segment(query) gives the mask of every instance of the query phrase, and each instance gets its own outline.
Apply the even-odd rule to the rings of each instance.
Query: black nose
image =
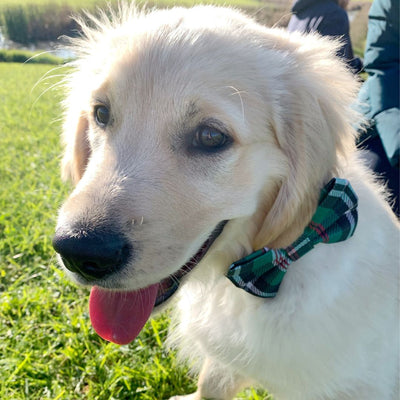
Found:
[[[121,269],[128,261],[131,256],[132,251],[130,245],[122,235],[110,233],[87,232],[67,233],[61,230],[57,230],[53,240],[53,248],[59,253],[66,268],[71,271],[79,274],[89,280],[100,279]]]

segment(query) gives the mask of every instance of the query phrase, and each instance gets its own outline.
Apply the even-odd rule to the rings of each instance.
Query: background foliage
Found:
[[[15,49],[5,50],[0,48],[0,62],[10,62],[27,63],[46,64],[50,64],[57,65],[63,63],[63,59],[45,52],[32,52],[24,50]]]
[[[98,7],[104,6],[107,2],[106,0],[64,0],[66,1],[57,0],[50,2],[50,0],[29,0],[23,3],[15,0],[4,0],[0,8],[3,23],[1,23],[5,28],[5,32],[10,40],[24,44],[41,41],[54,41],[62,35],[75,36],[79,28],[71,15],[79,13],[84,9],[89,10],[94,13]],[[176,3],[188,6],[194,4],[195,0],[179,0],[175,3],[171,0],[161,0],[151,1],[140,0],[136,2],[139,5],[146,4],[147,8],[156,5],[159,7],[169,7]],[[238,7],[253,8],[259,7],[263,5],[260,0],[230,0],[229,3]],[[222,0],[209,0],[208,3],[219,4],[225,4],[226,2]],[[119,0],[112,0],[108,2],[112,5],[117,5]]]
[[[52,0],[28,0],[24,2],[20,0],[3,0],[0,6],[0,24],[3,28],[4,33],[13,41],[26,45],[43,41],[55,41],[62,35],[74,36],[79,32],[79,28],[71,16],[81,12],[85,9],[95,13],[98,7],[104,6],[107,0]],[[291,0],[204,0],[203,3],[208,3],[224,5],[228,4],[245,10],[260,22],[268,26],[286,26],[290,17]],[[352,0],[348,9],[354,16],[351,21],[351,34],[355,55],[362,56],[365,44],[368,11],[372,0]],[[146,4],[147,7],[170,7],[174,5],[180,5],[189,6],[195,4],[198,0],[139,0],[135,2],[140,6]],[[109,0],[109,4],[116,5],[119,0]]]

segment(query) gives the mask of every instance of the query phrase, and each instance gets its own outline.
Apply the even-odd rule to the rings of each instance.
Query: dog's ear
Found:
[[[85,170],[91,153],[88,138],[88,128],[89,126],[86,112],[79,110],[69,109],[66,115],[63,132],[63,137],[65,146],[65,150],[62,162],[62,178],[65,180],[71,180],[75,185],[80,180]]]
[[[288,245],[300,235],[315,211],[322,187],[335,175],[341,173],[338,169],[338,159],[345,160],[354,147],[355,131],[354,126],[358,117],[353,107],[358,89],[358,83],[350,71],[335,55],[337,43],[315,37],[294,37],[288,40],[291,47],[288,51],[280,50],[286,60],[286,67],[281,67],[280,76],[276,81],[280,87],[270,124],[276,136],[276,140],[287,161],[287,174],[271,207],[270,204],[262,225],[256,238],[256,246],[261,247],[266,245],[275,246]],[[275,48],[285,44],[278,41]]]

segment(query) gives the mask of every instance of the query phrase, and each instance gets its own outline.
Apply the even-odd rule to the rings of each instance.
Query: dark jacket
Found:
[[[353,53],[349,31],[349,21],[347,13],[344,9],[339,6],[337,0],[296,0],[292,8],[293,14],[289,22],[288,31],[298,31],[306,33],[317,32],[322,35],[330,36],[341,39],[343,45],[338,52],[338,55],[344,59],[355,73],[362,71],[362,62],[359,58],[355,58]]]
[[[400,116],[399,93],[400,89],[399,80],[400,71],[399,40],[400,35],[399,28],[399,0],[375,0],[372,5],[369,14],[368,30],[365,54],[365,69],[369,75],[360,92],[359,97],[363,113],[371,121],[371,126],[367,133],[370,137],[379,136],[391,165],[399,167],[400,139]]]

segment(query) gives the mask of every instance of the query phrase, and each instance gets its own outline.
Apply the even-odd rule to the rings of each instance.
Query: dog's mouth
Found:
[[[113,291],[94,286],[91,291],[89,303],[90,318],[93,327],[98,334],[104,339],[119,344],[128,344],[136,338],[149,318],[153,309],[167,300],[176,292],[183,277],[189,273],[203,258],[212,244],[222,231],[227,221],[221,221],[217,226],[195,255],[182,267],[178,271],[157,283],[141,289],[133,291]]]

